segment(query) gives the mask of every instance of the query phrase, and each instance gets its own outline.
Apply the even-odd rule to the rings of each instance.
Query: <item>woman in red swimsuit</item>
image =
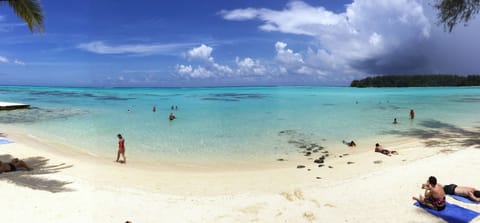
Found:
[[[117,157],[116,162],[119,162],[120,154],[121,156],[122,154],[123,160],[124,161],[120,161],[121,163],[123,163],[121,162],[126,163],[125,150],[125,141],[122,136],[123,135],[119,134],[117,136],[119,140],[118,143],[119,144],[118,149]]]

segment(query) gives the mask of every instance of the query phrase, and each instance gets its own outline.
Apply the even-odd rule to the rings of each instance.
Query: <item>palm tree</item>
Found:
[[[480,12],[480,0],[437,0],[435,6],[439,12],[438,13],[438,17],[440,24],[442,24],[447,28],[449,32],[452,32],[452,29],[459,23],[465,22],[465,25],[472,18]]]
[[[16,15],[27,23],[32,34],[36,28],[42,34],[44,29],[43,24],[43,12],[41,8],[40,0],[0,0],[0,6],[6,2],[7,2],[14,11]]]

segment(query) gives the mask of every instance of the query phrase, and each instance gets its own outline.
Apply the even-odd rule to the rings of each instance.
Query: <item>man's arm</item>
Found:
[[[480,202],[480,198],[477,198],[473,193],[473,191],[469,191],[468,194],[469,199],[474,200],[472,201]]]

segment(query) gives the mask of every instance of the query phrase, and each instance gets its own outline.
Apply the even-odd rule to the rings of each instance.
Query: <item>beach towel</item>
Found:
[[[5,139],[0,139],[0,144],[8,144],[13,142]]]
[[[446,221],[450,223],[468,223],[478,216],[480,215],[480,213],[474,211],[457,205],[446,202],[446,207],[444,210],[440,211],[433,210],[422,205],[415,201],[414,205],[419,207],[425,210],[431,214],[441,218]]]
[[[480,202],[477,202],[469,199],[469,198],[461,196],[455,195],[448,195],[455,199],[459,201],[466,202],[464,203],[480,204]]]

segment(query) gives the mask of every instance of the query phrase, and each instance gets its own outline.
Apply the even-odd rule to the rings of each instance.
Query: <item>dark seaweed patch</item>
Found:
[[[222,101],[227,101],[231,102],[234,101],[238,101],[246,99],[261,99],[266,97],[268,95],[262,94],[256,94],[238,93],[221,93],[217,94],[208,94],[208,96],[201,99],[203,100]]]
[[[54,91],[33,91],[35,92],[30,92],[31,95],[53,96],[58,97],[73,97],[88,98],[92,98],[98,100],[107,100],[122,101],[136,99],[134,98],[121,97],[110,95],[98,95],[90,93],[80,93],[74,92]]]
[[[327,150],[317,142],[309,140],[308,134],[288,129],[290,130],[283,130],[278,132],[278,135],[282,137],[287,137],[289,138],[287,142],[288,144],[292,145],[297,148],[297,151],[307,157],[308,162],[312,162],[312,159],[314,164],[321,164],[317,167],[323,167],[326,158],[329,157],[329,151]],[[318,158],[312,158],[316,156]]]
[[[136,98],[125,98],[113,96],[101,96],[94,98],[97,100],[106,100],[104,101],[108,100],[119,101],[123,101],[135,99]]]
[[[475,98],[470,97],[466,98],[463,98],[455,100],[452,101],[456,102],[480,102],[480,98]]]
[[[202,100],[213,101],[226,101],[230,102],[235,101],[241,101],[237,99],[223,98],[213,98],[209,97],[211,98],[202,98]]]
[[[46,109],[38,108],[34,107],[34,108],[22,110],[17,110],[2,112],[0,112],[0,123],[31,123],[41,121],[51,120],[58,119],[66,119],[74,116],[86,114],[87,112],[82,110],[66,109]]]

